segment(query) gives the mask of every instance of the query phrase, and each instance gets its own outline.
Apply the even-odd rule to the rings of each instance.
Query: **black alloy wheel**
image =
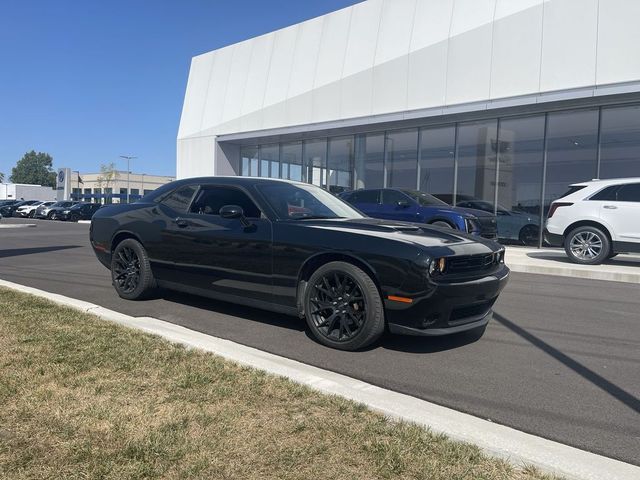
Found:
[[[70,217],[70,221],[74,222],[78,222],[80,219],[79,215],[77,214],[71,214]]]
[[[344,350],[354,350],[365,347],[375,341],[384,331],[384,317],[382,303],[376,285],[366,273],[354,265],[343,262],[332,262],[319,268],[311,277],[307,286],[305,308],[307,322],[315,337],[325,345]]]
[[[125,239],[117,246],[112,255],[111,266],[112,281],[115,289],[120,297],[131,300],[138,300],[148,297],[155,287],[155,281],[152,274],[148,257],[144,248],[136,239]]]
[[[520,230],[519,235],[519,240],[523,245],[528,246],[533,246],[538,245],[539,237],[539,227],[535,225],[531,224],[532,225],[526,225]]]

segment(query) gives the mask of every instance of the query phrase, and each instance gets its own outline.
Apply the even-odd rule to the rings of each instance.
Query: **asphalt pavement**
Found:
[[[365,351],[353,353],[331,350],[316,343],[308,335],[303,322],[296,318],[167,291],[159,298],[141,302],[131,302],[120,299],[110,285],[109,272],[96,261],[88,241],[89,225],[30,220],[37,228],[0,229],[0,278],[25,285],[87,301],[134,316],[150,316],[356,378],[386,388],[408,394],[527,432],[640,466],[640,285],[513,272],[510,282],[497,303],[495,318],[481,338],[466,334],[440,338],[416,338],[386,335],[379,344]],[[4,219],[3,223],[26,223],[22,220]]]

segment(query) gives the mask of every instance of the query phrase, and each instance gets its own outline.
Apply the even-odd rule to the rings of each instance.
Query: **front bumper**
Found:
[[[387,299],[385,303],[385,312],[390,333],[423,336],[437,336],[453,334],[485,326],[490,320],[492,316],[492,308],[499,295],[508,282],[509,270],[506,266],[502,265],[498,271],[486,276],[472,280],[435,284],[434,288],[426,295],[410,304],[400,304]]]

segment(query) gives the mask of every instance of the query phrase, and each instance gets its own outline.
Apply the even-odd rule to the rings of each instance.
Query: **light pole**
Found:
[[[130,187],[130,161],[137,158],[136,156],[124,155],[120,155],[120,158],[126,159],[127,161],[127,194],[126,196],[127,204],[129,203]]]

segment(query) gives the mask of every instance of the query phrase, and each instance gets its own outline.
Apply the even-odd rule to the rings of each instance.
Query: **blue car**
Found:
[[[347,192],[343,192],[340,197],[370,217],[428,224],[441,227],[451,228],[489,239],[497,239],[497,224],[495,215],[486,211],[457,207],[453,207],[429,194],[413,190],[389,188],[385,189],[366,189]]]

